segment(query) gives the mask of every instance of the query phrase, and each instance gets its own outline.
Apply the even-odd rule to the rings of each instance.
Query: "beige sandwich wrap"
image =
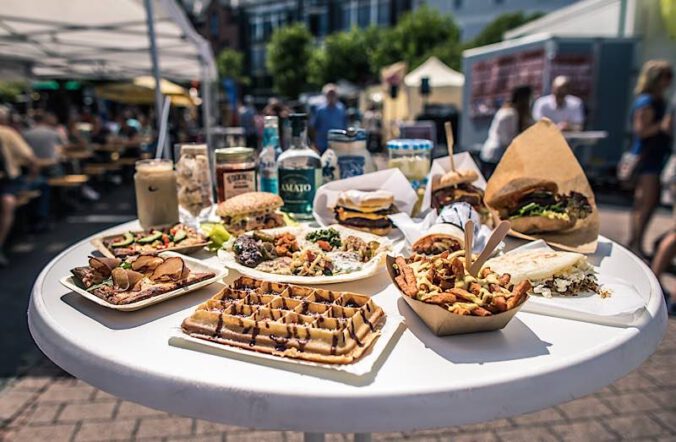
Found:
[[[593,192],[584,172],[559,129],[549,119],[542,119],[513,140],[487,184],[485,195],[486,200],[490,200],[492,195],[513,179],[520,177],[529,177],[552,181],[558,185],[558,192],[564,194],[574,191],[581,193],[587,197],[592,207],[592,213],[586,218],[579,220],[574,227],[566,231],[542,233],[527,235],[511,230],[510,235],[519,238],[529,240],[542,239],[554,247],[580,253],[591,254],[596,251],[600,222]]]

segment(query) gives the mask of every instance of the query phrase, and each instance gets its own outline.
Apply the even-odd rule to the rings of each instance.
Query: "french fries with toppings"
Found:
[[[470,274],[466,265],[463,251],[447,252],[431,257],[415,255],[410,258],[397,257],[394,263],[395,282],[405,295],[425,303],[438,305],[457,315],[490,316],[504,312],[517,306],[524,301],[532,285],[527,279],[513,285],[510,274],[499,274],[484,266],[475,277]]]

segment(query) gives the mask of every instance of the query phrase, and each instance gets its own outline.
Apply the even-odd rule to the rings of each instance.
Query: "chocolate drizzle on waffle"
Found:
[[[197,307],[196,311],[183,321],[182,328],[184,332],[194,337],[254,351],[317,362],[341,364],[351,363],[359,358],[379,335],[385,316],[382,310],[369,297],[347,292],[340,292],[262,281],[247,277],[241,277],[230,286],[223,289],[209,300]]]

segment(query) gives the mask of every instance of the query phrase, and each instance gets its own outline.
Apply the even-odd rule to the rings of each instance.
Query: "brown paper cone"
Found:
[[[590,255],[596,251],[600,222],[593,192],[584,172],[559,129],[549,119],[543,119],[529,128],[512,141],[487,184],[485,195],[486,200],[490,200],[493,194],[513,179],[524,176],[548,180],[556,182],[560,193],[579,192],[587,197],[593,209],[591,215],[577,222],[573,228],[562,232],[543,233],[527,235],[511,230],[509,235],[528,240],[543,239],[553,247]]]
[[[406,302],[417,314],[434,334],[438,336],[444,336],[473,333],[498,330],[504,328],[521,308],[528,298],[528,295],[524,296],[520,304],[511,309],[501,313],[486,317],[457,315],[438,305],[429,304],[409,297],[400,290],[402,296]],[[395,278],[395,273],[393,266],[395,258],[388,255],[386,259],[388,272],[394,285],[398,288]]]

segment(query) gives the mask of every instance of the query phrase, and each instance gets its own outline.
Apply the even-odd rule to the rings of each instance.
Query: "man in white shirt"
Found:
[[[537,121],[544,117],[553,121],[562,130],[582,130],[584,123],[584,119],[583,104],[581,99],[575,96],[568,94],[570,81],[568,77],[564,76],[557,76],[552,83],[552,94],[538,98],[535,102],[533,108],[533,119]]]

